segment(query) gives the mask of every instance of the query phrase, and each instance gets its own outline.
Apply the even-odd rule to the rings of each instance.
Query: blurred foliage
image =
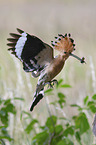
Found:
[[[90,110],[92,114],[94,112],[88,107],[87,107],[90,101],[89,102],[88,97],[85,97],[84,100],[84,108],[76,104],[72,104],[69,106],[73,107],[77,107],[78,109],[78,114],[76,116],[72,116],[71,120],[70,118],[70,123],[68,120],[67,122],[65,121],[69,119],[65,117],[62,117],[63,123],[65,124],[59,123],[58,125],[59,120],[61,119],[60,117],[51,115],[52,116],[48,117],[46,121],[44,126],[40,126],[38,127],[42,130],[34,136],[32,140],[32,144],[36,145],[37,144],[44,145],[42,144],[49,145],[47,144],[54,145],[74,145],[74,142],[78,141],[78,144],[82,145],[84,143],[82,139],[82,135],[85,134],[87,135],[87,131],[90,130],[90,127],[88,119],[86,115],[86,113],[84,113],[84,110]],[[51,102],[51,103],[55,108],[58,104],[62,110],[63,108],[64,110],[65,104],[67,105],[66,101],[66,97],[63,93],[59,92],[58,91],[57,97],[58,95],[58,100],[54,102]],[[62,86],[66,88],[67,87],[71,88],[70,87],[70,85],[68,85],[62,84],[63,80],[60,80],[57,85],[56,88],[60,89]],[[47,95],[54,90],[50,89],[46,91]],[[92,99],[94,98],[96,97],[92,97]]]
[[[72,1],[48,1],[37,1],[33,3],[33,0],[27,1],[6,1],[2,0],[0,4],[0,11],[1,9],[0,18],[1,18],[0,25],[0,29],[1,35],[0,40],[0,93],[2,100],[2,102],[0,98],[0,144],[5,144],[9,139],[9,144],[13,145],[13,139],[14,141],[14,145],[23,144],[23,145],[38,144],[39,141],[41,145],[44,144],[52,144],[52,143],[61,145],[68,144],[72,144],[93,145],[93,135],[91,130],[92,126],[93,115],[96,111],[95,102],[96,104],[96,95],[91,96],[96,92],[96,66],[95,68],[96,60],[95,48],[96,44],[95,38],[96,32],[96,19],[94,19],[96,15],[96,0]],[[29,77],[29,82],[27,76],[26,78],[26,73],[23,73],[22,68],[18,69],[18,61],[15,62],[15,59],[10,57],[7,50],[8,48],[6,45],[7,41],[6,40],[9,36],[7,35],[11,32],[14,32],[16,27],[20,28],[31,34],[33,34],[39,37],[44,41],[49,44],[53,37],[60,33],[70,32],[74,38],[76,42],[76,52],[80,56],[85,56],[87,64],[83,66],[76,61],[71,58],[67,62],[64,69],[59,76],[64,78],[64,82],[68,84],[63,84],[63,79],[61,79],[56,87],[56,92],[52,89],[47,89],[45,93],[47,97],[49,95],[51,102],[49,106],[52,115],[48,118],[48,110],[46,113],[46,106],[40,106],[40,109],[36,109],[33,113],[22,111],[23,110],[28,110],[31,98],[35,88],[36,81]],[[7,99],[9,100],[9,106],[3,104],[6,100],[3,98],[10,98],[10,93],[13,90],[12,96],[14,99],[15,95],[16,104],[14,104],[12,99]],[[52,119],[55,121],[53,128],[51,121],[51,128],[48,129],[47,122]],[[84,98],[83,102],[78,102],[82,100],[86,93],[86,91],[88,96]],[[19,103],[20,100],[23,101],[22,98],[24,98],[24,103]],[[13,123],[11,127],[11,119],[15,122]],[[66,95],[67,86],[69,90],[66,96]],[[68,98],[70,102],[76,102],[75,104],[69,103]],[[41,17],[45,20],[43,24]],[[20,84],[20,77],[22,78],[22,82]],[[56,106],[61,109],[61,110],[57,110]],[[62,112],[63,112],[67,115],[65,117]],[[1,110],[4,107],[8,109]],[[72,89],[69,84],[72,85]],[[70,99],[70,93],[72,96]],[[12,114],[11,110],[14,112]],[[84,127],[84,122],[86,124]],[[12,132],[14,134],[12,137]],[[60,111],[60,115],[58,112]],[[43,126],[40,124],[44,124]],[[56,112],[57,114],[53,113]]]
[[[0,98],[0,124],[3,124],[1,125],[0,126],[0,138],[1,144],[5,144],[3,140],[4,139],[8,139],[6,140],[12,141],[13,140],[10,136],[7,129],[9,126],[9,120],[10,114],[16,115],[14,114],[16,114],[16,110],[14,104],[13,104],[11,99],[7,99],[5,100]]]
[[[88,136],[88,131],[91,131],[91,127],[88,119],[87,114],[92,115],[94,112],[95,114],[96,106],[95,108],[96,100],[96,94],[94,94],[91,99],[90,101],[89,96],[86,96],[83,100],[83,107],[77,104],[70,104],[69,106],[73,108],[77,108],[78,112],[77,115],[75,115],[70,118],[64,117],[60,117],[57,115],[52,115],[51,112],[50,108],[48,107],[49,116],[46,120],[43,126],[41,124],[40,126],[40,121],[36,118],[32,118],[32,114],[24,111],[21,112],[21,116],[20,119],[22,123],[22,120],[28,121],[24,124],[24,130],[26,135],[31,136],[29,135],[33,136],[29,144],[36,145],[74,145],[74,143],[79,144],[77,145],[82,145],[84,144],[83,135],[87,136],[90,139],[91,134]],[[1,144],[5,144],[3,143],[5,139],[9,140],[10,142],[13,140],[10,136],[7,130],[7,129],[9,125],[9,121],[10,113],[14,115],[16,114],[16,110],[14,104],[13,104],[11,99],[3,100],[5,99],[0,99],[0,107],[1,105],[0,112],[0,118],[2,125],[0,125],[0,131],[1,129],[0,138]],[[67,88],[66,87],[70,88],[72,86],[63,84],[63,80],[61,79],[56,86],[57,91],[58,90],[57,96],[57,101],[51,102],[50,105],[52,105],[55,109],[58,105],[63,111],[65,107],[68,106],[66,99],[66,97],[62,92],[61,94],[60,89],[63,85],[63,88]],[[54,95],[54,93],[53,89],[48,89],[44,92],[47,96],[51,94],[50,93]],[[36,125],[38,126],[39,130],[39,132],[36,131]],[[19,100],[21,99],[17,98],[19,102]]]

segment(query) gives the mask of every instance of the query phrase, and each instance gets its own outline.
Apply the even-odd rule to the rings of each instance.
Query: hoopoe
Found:
[[[52,47],[46,43],[41,40],[37,37],[33,35],[29,35],[29,34],[17,28],[17,32],[18,30],[19,34],[10,33],[10,35],[13,37],[6,39],[11,42],[7,44],[11,48],[7,49],[12,51],[11,53],[15,55],[23,64],[23,68],[25,72],[32,72],[32,77],[39,77],[38,82],[36,87],[36,91],[34,95],[34,97],[30,110],[31,112],[33,109],[35,105],[43,98],[44,94],[44,87],[46,84],[50,84],[50,86],[52,82],[57,82],[57,80],[53,80],[53,78],[59,74],[63,67],[65,63],[69,56],[72,56],[76,58],[82,62],[80,63],[85,63],[84,58],[84,57],[81,59],[77,56],[71,53],[75,50],[75,47],[74,40],[72,39],[70,34],[64,34],[66,35],[58,34],[58,37],[55,37],[56,41],[51,41]],[[54,57],[53,52],[54,49],[58,50],[60,53],[58,56]]]

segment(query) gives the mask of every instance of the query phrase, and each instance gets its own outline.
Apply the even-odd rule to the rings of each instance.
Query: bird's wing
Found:
[[[10,34],[12,37],[7,39],[10,43],[6,44],[11,47],[7,50],[11,50],[12,51],[11,53],[13,54],[22,61],[23,65],[23,69],[27,72],[33,72],[33,76],[36,77],[40,75],[40,71],[42,71],[46,65],[52,61],[53,57],[53,48],[47,44],[45,43],[37,37],[32,35],[30,35],[27,33],[17,28],[17,32],[18,30],[19,34],[10,33]]]

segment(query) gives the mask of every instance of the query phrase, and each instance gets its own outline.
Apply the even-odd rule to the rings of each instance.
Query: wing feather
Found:
[[[51,62],[53,58],[53,48],[47,44],[45,43],[37,37],[33,35],[29,35],[29,34],[24,32],[24,31],[17,28],[17,30],[19,33],[20,34],[11,33],[10,32],[11,38],[6,39],[10,42],[7,44],[10,48],[7,50],[11,50],[12,55],[13,54],[22,61],[23,65],[23,69],[27,72],[34,72],[40,74],[39,72],[40,72],[45,68],[47,64]]]

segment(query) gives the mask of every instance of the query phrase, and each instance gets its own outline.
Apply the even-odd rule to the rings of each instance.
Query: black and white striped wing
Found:
[[[11,53],[13,54],[22,61],[23,65],[23,69],[27,72],[33,72],[34,75],[32,76],[36,77],[40,75],[40,71],[43,70],[46,65],[46,64],[51,62],[53,58],[53,51],[52,47],[42,41],[37,37],[32,35],[30,35],[21,30],[17,28],[17,32],[18,30],[19,34],[10,33],[10,35],[13,37],[11,38],[6,39],[11,42],[6,45],[10,46],[11,47],[7,50],[11,50],[12,51]]]

